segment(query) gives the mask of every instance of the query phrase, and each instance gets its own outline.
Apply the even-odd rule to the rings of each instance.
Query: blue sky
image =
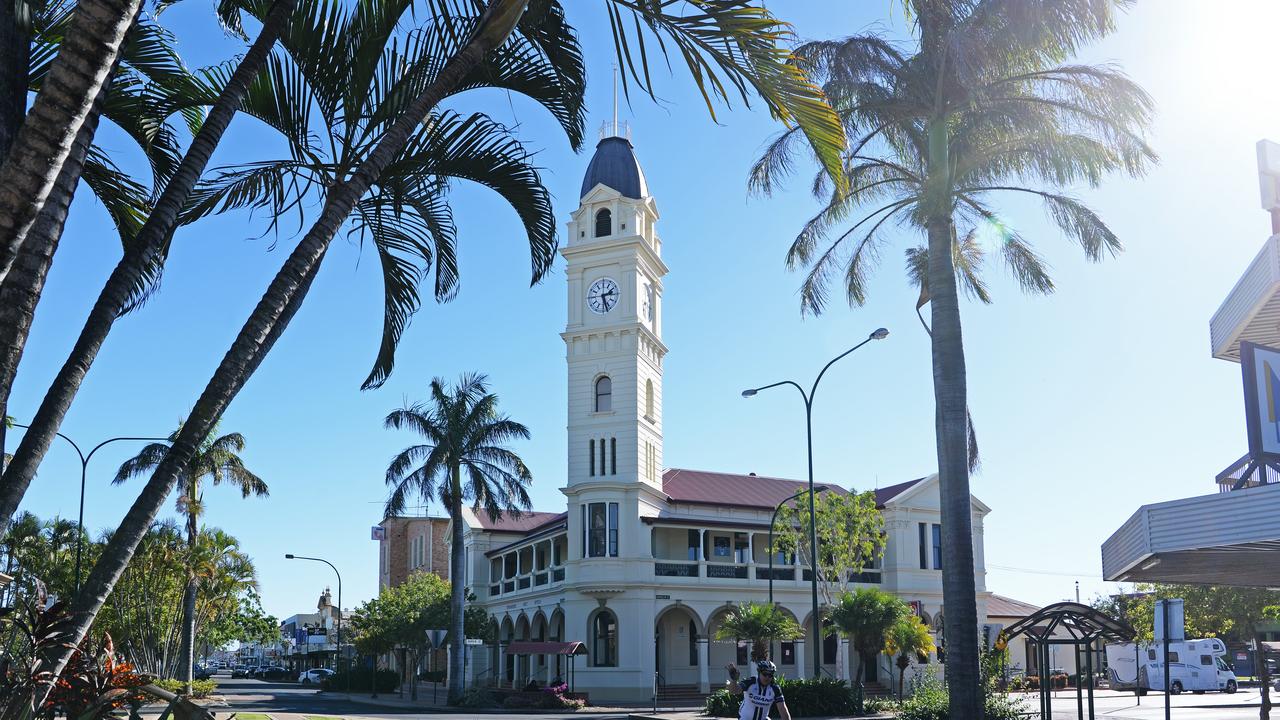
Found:
[[[1215,491],[1212,476],[1245,450],[1238,366],[1209,358],[1207,321],[1268,234],[1268,218],[1259,208],[1253,142],[1280,133],[1269,29],[1280,23],[1280,8],[1263,2],[1233,4],[1233,13],[1191,0],[1142,3],[1121,19],[1119,32],[1081,55],[1088,62],[1118,62],[1155,97],[1159,112],[1153,137],[1163,162],[1144,179],[1113,178],[1100,189],[1073,188],[1109,221],[1127,248],[1119,257],[1092,265],[1047,223],[1037,205],[1001,204],[1004,215],[1050,262],[1059,291],[1048,297],[1023,297],[998,265],[989,268],[996,304],[963,306],[970,398],[984,461],[972,490],[994,509],[986,523],[987,585],[997,592],[1040,604],[1067,598],[1079,579],[1083,597],[1114,587],[1100,580],[1099,546],[1140,504]],[[659,228],[670,273],[665,283],[665,458],[667,466],[804,477],[803,407],[786,392],[740,399],[741,388],[793,377],[807,383],[825,362],[882,325],[893,334],[845,359],[826,376],[814,409],[817,478],[866,490],[921,476],[935,470],[929,343],[913,312],[916,294],[904,280],[902,250],[920,241],[904,229],[884,253],[866,307],[850,309],[836,302],[822,317],[800,317],[796,275],[785,271],[782,254],[814,207],[803,176],[773,199],[748,197],[746,170],[776,126],[758,105],[710,117],[681,68],[660,80],[661,103],[637,96],[622,111],[662,216]],[[487,190],[460,186],[453,195],[460,233],[461,293],[450,305],[426,305],[406,334],[393,378],[378,391],[359,391],[378,344],[382,302],[375,257],[353,241],[336,241],[303,310],[226,415],[221,428],[247,436],[246,463],[271,484],[271,498],[244,500],[226,487],[207,490],[207,520],[238,536],[257,562],[266,608],[281,617],[308,610],[332,576],[324,565],[284,561],[285,552],[329,557],[344,573],[344,604],[352,606],[376,593],[377,551],[368,529],[381,518],[386,462],[413,437],[381,429],[386,412],[423,396],[430,377],[487,372],[506,412],[531,427],[533,438],[517,448],[533,469],[535,509],[560,510],[565,463],[564,285],[560,263],[540,286],[528,287],[528,257],[515,215]],[[161,291],[145,308],[118,322],[62,429],[84,446],[114,435],[166,435],[190,407],[296,236],[264,237],[264,220],[239,212],[204,221],[179,233]],[[20,422],[32,414],[120,252],[102,208],[84,191],[78,196],[39,311],[9,410]],[[568,4],[589,60],[590,144],[576,156],[550,118],[527,103],[492,92],[461,96],[454,107],[488,111],[536,148],[562,223],[573,209],[598,124],[609,117],[612,43],[601,2]],[[806,39],[903,28],[897,1],[805,2],[769,2]],[[96,531],[117,524],[139,486],[110,487],[115,468],[136,449],[118,443],[100,452],[91,465],[86,524]],[[74,517],[79,466],[68,446],[53,448],[22,507],[43,516]],[[192,66],[222,61],[238,50],[214,25],[206,3],[187,3],[165,14]],[[214,163],[280,157],[281,145],[252,120],[238,117]],[[129,167],[138,166],[126,139],[107,131],[101,141]]]

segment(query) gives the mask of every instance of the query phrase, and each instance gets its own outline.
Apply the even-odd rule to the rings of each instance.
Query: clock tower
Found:
[[[568,379],[568,476],[564,491],[569,498],[571,556],[575,559],[615,558],[650,554],[647,540],[641,545],[637,519],[662,491],[662,369],[666,348],[662,341],[662,279],[668,271],[661,258],[661,242],[655,228],[659,215],[629,139],[615,132],[600,140],[582,181],[579,206],[567,224],[567,243],[560,249],[566,263],[568,313],[564,333]]]

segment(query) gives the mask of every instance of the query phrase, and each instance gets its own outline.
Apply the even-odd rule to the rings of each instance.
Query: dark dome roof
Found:
[[[588,167],[582,183],[580,197],[586,196],[596,184],[603,184],[615,190],[625,197],[636,199],[640,199],[648,195],[647,187],[643,173],[634,155],[631,143],[623,137],[614,136],[605,138],[598,143],[596,151]]]

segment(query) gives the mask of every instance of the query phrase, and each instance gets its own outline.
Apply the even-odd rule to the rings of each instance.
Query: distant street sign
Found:
[[[484,644],[484,640],[477,638],[465,638],[465,645],[472,646],[479,646]]]
[[[443,629],[430,629],[426,630],[427,636],[431,643],[432,647],[438,649],[443,647],[447,631]]]

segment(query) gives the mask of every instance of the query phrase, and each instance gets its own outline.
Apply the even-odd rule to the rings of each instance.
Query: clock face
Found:
[[[609,278],[600,278],[590,285],[587,295],[587,304],[592,311],[598,314],[605,314],[611,311],[616,305],[620,296],[619,290],[615,281]]]

